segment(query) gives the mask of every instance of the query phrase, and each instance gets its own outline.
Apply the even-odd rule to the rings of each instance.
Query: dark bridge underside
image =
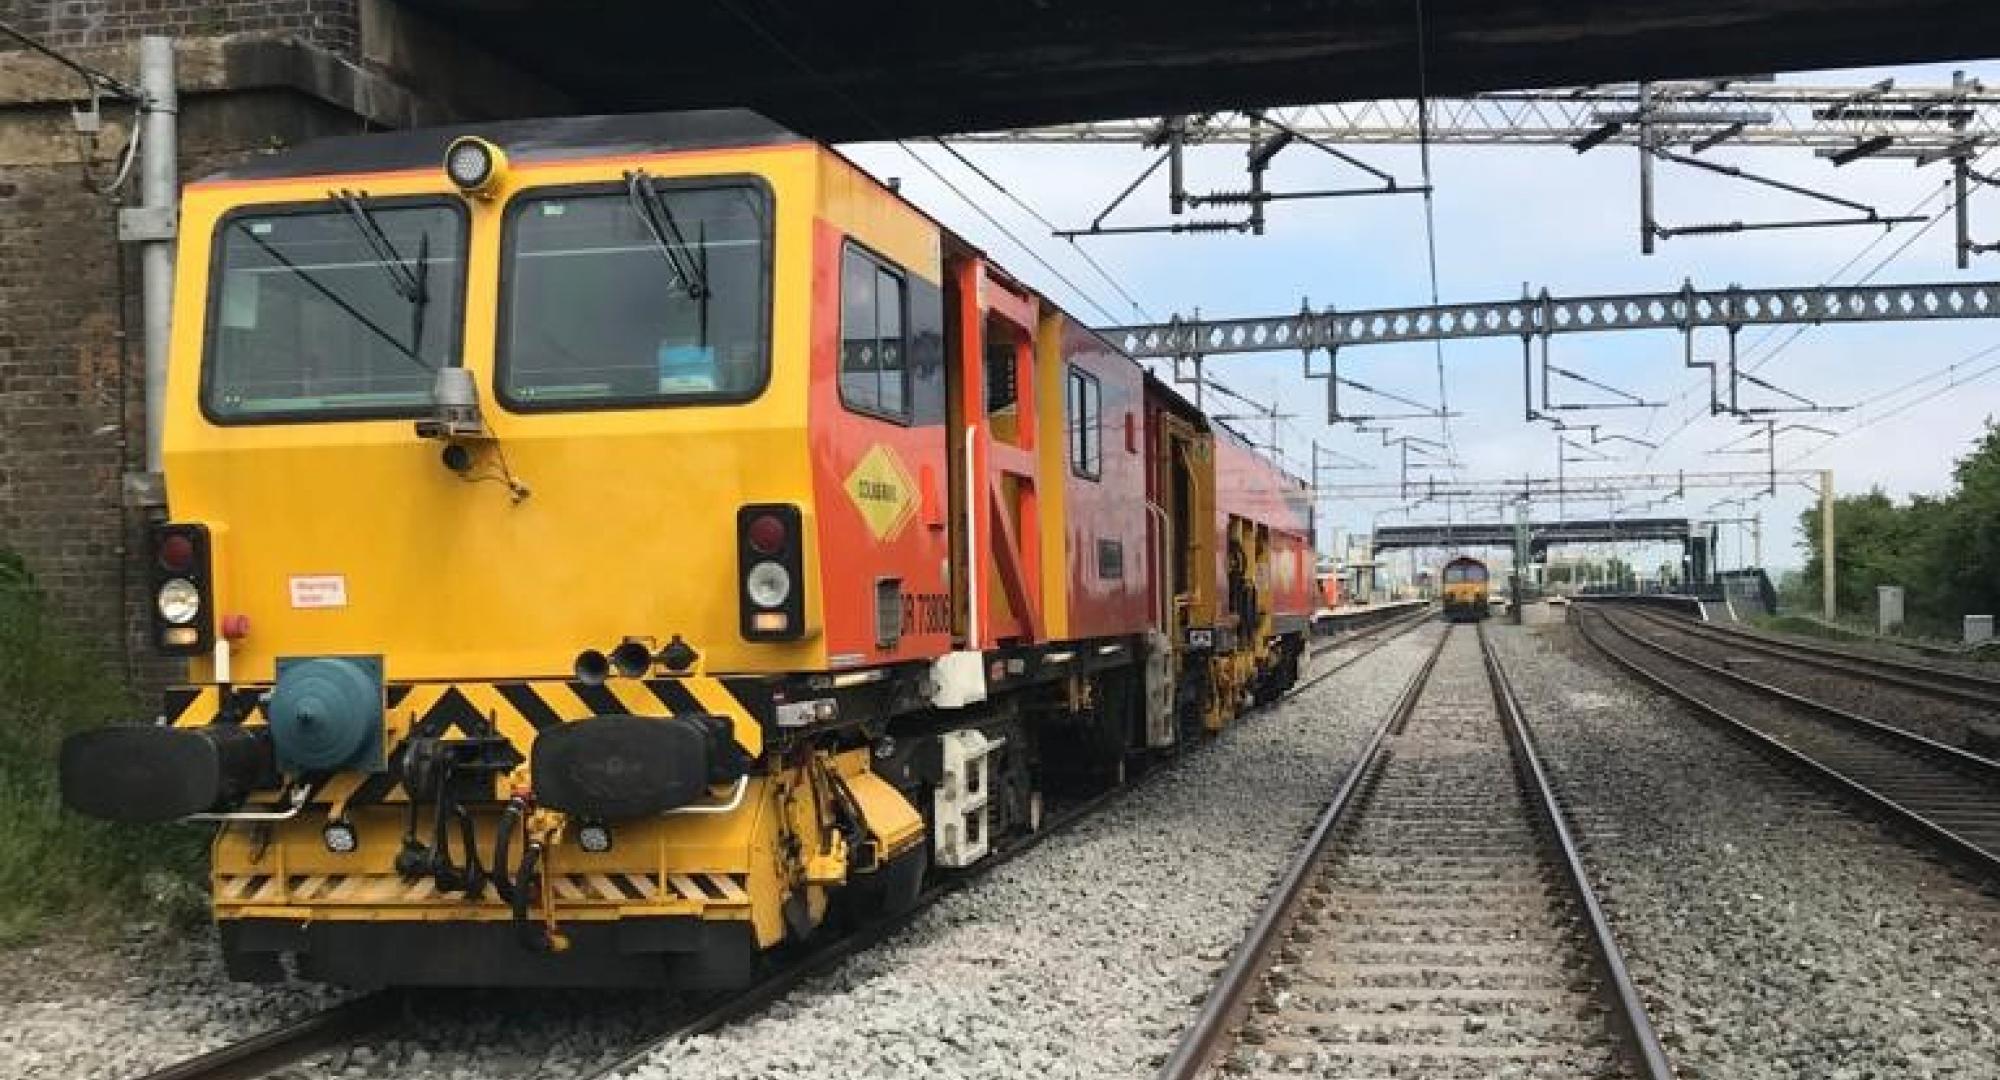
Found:
[[[799,131],[833,141],[930,134],[1066,121],[1346,99],[1411,96],[1418,90],[1417,11],[1426,17],[1428,88],[1432,94],[1665,77],[1691,77],[2000,55],[2000,3],[1995,0],[1608,0],[1598,3],[1521,0],[1304,0],[1288,3],[1229,0],[902,0],[598,0],[398,0],[571,95],[582,110],[616,112],[737,105],[755,108]]]

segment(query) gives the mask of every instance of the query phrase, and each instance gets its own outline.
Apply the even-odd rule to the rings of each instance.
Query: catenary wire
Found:
[[[1433,307],[1439,306],[1441,297],[1434,205],[1429,126],[1429,108],[1426,21],[1423,0],[1415,0],[1416,30],[1416,67],[1418,91],[1419,154],[1423,196],[1423,206],[1430,298]],[[1457,455],[1450,417],[1444,347],[1442,339],[1433,339],[1433,347],[1438,389],[1438,412],[1441,433],[1448,450],[1453,472],[1457,471]]]
[[[797,68],[818,81],[859,119],[876,130],[881,138],[894,144],[957,198],[1080,299],[1093,308],[1108,322],[1117,321],[1110,309],[1018,236],[986,208],[967,193],[859,102],[733,0],[720,0],[720,6]]]
[[[945,150],[971,172],[1006,197],[1032,218],[1053,232],[1058,231],[1052,222],[1036,208],[943,139],[932,139],[936,144]],[[1158,321],[1156,316],[1141,305],[1105,267],[1072,241],[1077,254],[1082,258],[1146,321]],[[1215,377],[1204,374],[1201,379],[1209,387],[1253,408],[1264,409],[1264,405],[1227,385]]]
[[[721,6],[796,67],[820,82],[861,120],[915,161],[950,192],[1110,323],[1118,321],[1109,308],[1054,265],[907,143],[904,139],[896,137],[890,128],[761,23],[731,0],[721,0]],[[1008,191],[1008,195],[1038,220],[1047,220]],[[1137,307],[1125,289],[1114,281],[1113,286]],[[1088,260],[1102,274],[1103,268],[1092,260]],[[1211,378],[1204,379],[1212,385],[1221,385]]]
[[[1894,234],[1891,227],[1878,232],[1851,257],[1825,277],[1820,284],[1822,288],[1832,286],[1846,273]],[[1945,195],[1949,189],[1945,184],[1940,184],[1898,216],[1907,218],[1926,212],[1930,204]],[[1756,352],[1782,331],[1777,325],[1760,328],[1758,336],[1745,345],[1746,359],[1754,358]],[[1786,340],[1771,348],[1768,354],[1755,362],[1760,365],[1786,348],[1811,327],[1804,325],[1792,328]],[[1670,403],[1683,400],[1703,386],[1706,380],[1696,380],[1670,398]],[[1876,266],[1855,283],[1863,283],[1884,268],[1886,262]],[[1907,241],[1891,257],[1891,261],[1909,248]]]
[[[1960,378],[1950,378],[1943,384],[1919,396],[1861,420],[1839,431],[1783,463],[1788,467],[1815,455],[1838,440],[1910,411],[1951,391],[1980,381],[2000,370],[2000,360]],[[1941,377],[1950,377],[1960,369],[1999,353],[2000,342],[1977,350],[1944,367],[1865,398],[1856,407],[1865,407],[1900,395]]]
[[[1833,285],[1888,237],[1891,233],[1885,229],[1820,283],[1822,288]],[[1658,440],[1659,446],[1647,456],[1648,461],[1670,441],[1684,433],[1710,411],[1704,404],[1690,411],[1674,429]],[[1792,327],[1787,337],[1754,362],[1759,368],[1794,343],[1810,329],[1811,324]],[[1765,327],[1759,336],[1745,348],[1751,354],[1780,333],[1779,327]],[[1696,379],[1672,397],[1669,402],[1681,401],[1705,387],[1706,379]],[[1902,217],[1914,214],[1945,193],[1946,188],[1942,185],[1914,205]],[[1883,268],[1884,264],[1879,264],[1855,284],[1863,283]],[[1907,243],[1892,254],[1892,258],[1907,250]],[[1649,434],[1652,426],[1650,420],[1643,433]]]
[[[1865,284],[1910,250],[1913,245],[1962,205],[1964,198],[1954,198],[1923,224],[1907,235],[1901,243],[1851,284]],[[1744,364],[1744,370],[1753,372],[1765,366],[1817,324],[1808,324],[1794,327],[1789,335],[1761,357]],[[1645,458],[1649,461],[1672,440],[1689,429],[1710,411],[1705,406],[1689,412],[1676,427],[1658,440],[1658,444]],[[1886,229],[1822,282],[1822,287],[1832,286],[1841,275],[1864,258],[1890,234]],[[1947,188],[1941,184],[1932,193],[1919,200],[1904,216],[1915,214],[1946,193]],[[1978,165],[2000,147],[1988,147],[1972,164]],[[1676,400],[1684,398],[1694,390],[1689,388],[1676,395]],[[1766,340],[1776,332],[1774,328],[1758,341]],[[1972,188],[1967,188],[1966,198],[1970,196]]]
[[[958,149],[942,138],[930,140],[944,150],[966,168],[988,184],[1052,233],[1061,231],[1056,225],[1025,200]],[[1070,243],[1076,254],[1087,264],[1146,322],[1159,322],[1157,318],[1147,309],[1095,258],[1072,238]]]

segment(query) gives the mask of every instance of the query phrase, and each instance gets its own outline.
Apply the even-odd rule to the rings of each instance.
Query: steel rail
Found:
[[[356,998],[254,1036],[143,1075],[143,1080],[253,1080],[330,1048],[390,1029],[403,1019],[401,994],[383,991]]]
[[[1904,752],[1933,759],[1983,780],[2000,784],[2000,762],[1926,737],[1756,679],[1676,650],[1661,643],[1634,634],[1605,612],[1601,613],[1614,630],[1641,646],[1762,695],[1848,726]],[[1636,612],[1642,619],[1673,632],[1699,636],[1670,620],[1644,612]]]
[[[1135,782],[1107,790],[1068,810],[1041,829],[960,875],[927,889],[912,909],[824,944],[743,991],[731,995],[656,1036],[614,1062],[584,1075],[587,1080],[606,1080],[640,1067],[661,1047],[716,1031],[762,1010],[808,980],[829,971],[847,959],[894,937],[936,903],[977,883],[981,878],[1098,812],[1107,805],[1144,787],[1157,773],[1148,773]],[[1246,713],[1247,718],[1293,698],[1323,680],[1347,668],[1429,621],[1430,609],[1425,606],[1412,615],[1356,630],[1357,638],[1369,639],[1367,648],[1298,684],[1276,701]]]
[[[1222,1048],[1236,1024],[1244,1014],[1302,894],[1328,852],[1332,840],[1361,793],[1387,761],[1387,742],[1411,715],[1450,634],[1447,628],[1376,729],[1275,887],[1271,897],[1234,951],[1227,965],[1199,1011],[1157,1074],[1162,1080],[1190,1080],[1200,1074]]]
[[[1858,654],[1835,648],[1777,638],[1726,625],[1703,624],[1698,634],[1719,640],[1727,636],[1733,643],[1754,651],[1794,659],[1802,663],[1847,674],[1865,674],[1868,678],[1954,701],[2000,710],[2000,678],[1946,669],[1922,663]]]
[[[2000,853],[1992,852],[1921,813],[1794,748],[1723,709],[1709,703],[1616,650],[1589,629],[1592,619],[1600,620],[1630,639],[1640,640],[1613,624],[1605,613],[1580,608],[1574,620],[1580,635],[1601,654],[1645,683],[1722,726],[1726,732],[1738,736],[1782,766],[1796,768],[1837,792],[1904,826],[1965,867],[1984,877],[2000,880]]]
[[[762,1011],[807,981],[832,970],[841,963],[896,936],[938,902],[971,886],[983,877],[1064,832],[1110,803],[1145,785],[1143,776],[1139,783],[1118,786],[1098,794],[1068,810],[1041,829],[976,864],[972,869],[926,889],[913,907],[812,948],[744,990],[732,993],[660,1034],[647,1037],[642,1044],[610,1064],[585,1074],[586,1080],[606,1080],[643,1066],[661,1047],[708,1034]]]
[[[762,1010],[808,979],[832,969],[841,962],[896,935],[930,907],[1097,812],[1111,802],[1143,787],[1153,773],[1137,781],[1104,791],[1067,810],[1039,830],[960,875],[927,889],[909,911],[865,926],[813,948],[745,990],[715,1002],[611,1064],[585,1075],[592,1078],[608,1078],[638,1067],[661,1046],[713,1031]],[[390,1028],[402,1021],[402,996],[389,990],[355,999],[144,1075],[138,1080],[253,1080],[326,1050]],[[1364,641],[1368,647],[1293,687],[1272,705],[1292,699],[1310,687],[1356,663],[1429,621],[1430,609],[1426,608],[1359,629],[1337,647]],[[1260,714],[1269,704],[1245,715]]]
[[[1559,852],[1566,883],[1588,927],[1599,975],[1598,986],[1609,1012],[1625,1036],[1623,1048],[1633,1069],[1645,1080],[1674,1080],[1674,1071],[1657,1036],[1586,869],[1580,851],[1540,757],[1525,714],[1491,643],[1484,623],[1477,626],[1479,642],[1496,703],[1523,778]]]

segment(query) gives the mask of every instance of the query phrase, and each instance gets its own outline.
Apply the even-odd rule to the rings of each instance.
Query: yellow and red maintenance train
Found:
[[[774,946],[912,899],[927,876],[970,866],[1038,825],[1044,797],[1120,776],[1128,760],[1195,739],[1296,681],[1310,613],[1313,558],[1307,490],[1106,342],[838,154],[743,111],[530,121],[324,140],[259,158],[185,190],[164,449],[171,519],[154,530],[151,634],[190,668],[155,722],[83,732],[63,746],[60,780],[71,808],[115,821],[213,821],[212,908],[233,975],[273,979],[289,957],[306,976],[359,985],[738,985]]]

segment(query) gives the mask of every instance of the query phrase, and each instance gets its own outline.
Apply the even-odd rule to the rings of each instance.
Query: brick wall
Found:
[[[78,641],[115,664],[134,657],[130,673],[144,684],[164,671],[146,648],[130,649],[144,629],[145,608],[134,563],[144,532],[144,514],[121,505],[122,475],[144,466],[143,344],[137,307],[140,284],[135,251],[115,242],[116,204],[86,188],[79,160],[86,152],[71,132],[68,109],[78,84],[71,72],[18,51],[11,39],[0,38],[0,59],[9,62],[0,109],[0,548],[17,550]],[[302,41],[325,51],[351,53],[358,48],[357,0],[275,0],[211,3],[182,0],[0,0],[0,19],[127,82],[137,82],[131,43],[142,34],[166,33],[185,45],[249,34]],[[353,116],[303,95],[257,90],[233,97],[208,84],[198,96],[184,96],[181,118],[183,179],[196,178],[260,148],[326,131],[353,131]],[[130,106],[105,102],[105,127],[91,171],[102,182],[125,141]],[[123,340],[119,302],[122,263],[130,341]],[[124,194],[136,200],[136,182]]]
[[[18,552],[80,642],[116,662],[145,625],[143,603],[131,557],[143,547],[144,513],[124,509],[120,495],[123,473],[144,467],[144,349],[138,309],[140,282],[135,251],[115,241],[115,205],[83,187],[78,165],[0,165],[0,547]],[[184,158],[184,177],[202,175],[243,154],[224,150]],[[119,319],[122,263],[126,326]]]
[[[115,512],[107,517],[106,497],[115,509],[120,469],[119,348],[114,280],[118,260],[107,215],[79,195],[76,169],[45,165],[0,169],[0,334],[0,545],[18,549],[38,579],[57,588],[74,622],[101,628],[117,627],[116,594],[102,585],[115,579],[120,540]]]
[[[83,0],[0,0],[0,17],[53,47],[65,50],[126,42],[147,34],[164,34],[180,37],[214,36],[238,33],[265,33],[289,36],[343,55],[354,56],[360,47],[359,0]],[[0,50],[12,44],[0,38]]]
[[[140,287],[136,253],[114,242],[115,204],[85,188],[69,110],[80,89],[76,75],[0,36],[0,549],[16,550],[80,639],[114,662],[136,656],[134,673],[143,685],[163,672],[143,643],[148,598],[140,594],[143,514],[121,506],[122,475],[143,466],[143,344],[137,306]],[[197,178],[252,154],[322,135],[441,122],[476,115],[535,115],[565,110],[554,92],[383,0],[0,0],[0,19],[121,80],[136,84],[136,38],[153,32],[175,37],[181,90],[179,154],[183,180]],[[108,101],[91,171],[101,180],[124,145],[131,106]],[[118,272],[125,267],[129,342],[121,340]]]

